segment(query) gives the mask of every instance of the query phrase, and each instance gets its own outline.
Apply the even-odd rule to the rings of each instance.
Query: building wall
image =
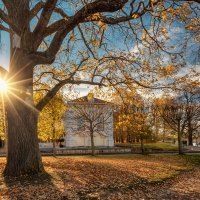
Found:
[[[78,127],[77,121],[73,120],[73,110],[70,109],[70,106],[68,110],[65,114],[63,120],[64,120],[65,138],[65,146],[68,147],[87,147],[91,146],[91,142],[90,135],[88,130],[81,131],[77,131],[77,127]],[[94,133],[94,142],[95,146],[113,147],[114,146],[113,131],[113,112],[112,110],[108,110],[108,112],[112,112],[112,113],[104,126],[104,131],[101,132],[101,134],[97,133]]]

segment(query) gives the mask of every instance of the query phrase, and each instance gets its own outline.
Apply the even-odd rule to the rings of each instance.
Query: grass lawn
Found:
[[[173,144],[167,143],[148,143],[144,144],[144,147],[147,148],[155,149],[170,150],[178,150],[178,146]],[[128,143],[126,144],[118,144],[121,146],[133,146],[140,147],[140,144],[139,143],[135,144]]]
[[[31,199],[66,200],[71,199],[75,200],[82,199],[111,199],[116,200],[127,199],[144,199],[153,198],[164,199],[166,195],[175,199],[175,196],[182,197],[185,199],[191,195],[197,199],[200,197],[200,172],[199,168],[200,164],[200,155],[174,156],[169,156],[153,155],[149,156],[135,155],[105,155],[103,156],[71,156],[59,157],[55,158],[51,157],[43,157],[43,161],[47,174],[40,174],[39,176],[27,177],[23,177],[16,179],[4,179],[1,175],[0,180],[0,199],[7,200],[20,199],[27,200]],[[0,158],[0,171],[1,173],[5,165],[5,158]],[[184,195],[179,191],[184,189]]]

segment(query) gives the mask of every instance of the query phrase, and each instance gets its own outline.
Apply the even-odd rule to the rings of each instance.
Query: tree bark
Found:
[[[37,131],[38,113],[34,106],[33,97],[33,67],[29,65],[32,62],[26,59],[26,54],[22,51],[18,49],[13,49],[11,56],[11,60],[9,76],[9,80],[11,84],[6,104],[8,127],[7,161],[6,166],[4,171],[4,175],[9,176],[17,176],[25,174],[36,174],[39,172],[43,171],[43,167],[39,150]]]
[[[182,145],[182,141],[181,139],[182,137],[181,131],[180,128],[181,130],[180,126],[180,122],[178,122],[178,148],[179,154],[183,154]]]
[[[144,154],[145,153],[144,148],[143,137],[140,138],[141,144],[141,153]]]
[[[29,107],[23,103],[18,100],[13,101],[13,98],[7,107],[8,119],[8,142],[7,163],[4,172],[5,175],[14,176],[25,174],[35,174],[39,172],[43,171],[43,169],[39,149],[37,135],[37,126],[38,114]]]
[[[193,139],[192,132],[188,132],[188,144],[191,146],[193,146]]]
[[[193,133],[192,132],[191,124],[190,121],[188,122],[188,142],[190,146],[193,146]],[[189,119],[190,120],[190,119]]]
[[[91,136],[91,144],[92,156],[96,155],[95,154],[95,149],[94,138],[94,134],[92,130],[90,134]]]

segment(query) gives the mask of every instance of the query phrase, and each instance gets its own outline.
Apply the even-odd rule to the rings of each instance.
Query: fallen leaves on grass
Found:
[[[43,161],[47,175],[43,174],[36,176],[18,179],[5,180],[2,176],[0,179],[0,199],[9,200],[21,199],[25,200],[38,199],[58,200],[71,199],[111,199],[115,200],[120,199],[137,199],[164,198],[163,194],[172,195],[183,195],[183,199],[192,193],[198,195],[200,189],[191,189],[195,182],[195,177],[192,176],[191,183],[188,178],[190,189],[185,188],[183,190],[184,183],[178,180],[174,176],[178,174],[182,171],[191,170],[194,166],[186,162],[186,158],[175,156],[142,156],[124,155],[116,156],[102,156],[92,157],[88,156],[80,157],[59,157],[55,158],[51,157],[44,157]],[[5,158],[0,158],[0,171],[2,172],[5,162]],[[200,172],[196,169],[195,173],[199,176]],[[188,193],[184,193],[184,192],[187,189]]]

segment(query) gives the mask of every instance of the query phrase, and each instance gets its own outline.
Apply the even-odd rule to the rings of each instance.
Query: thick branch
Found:
[[[83,22],[86,21],[87,17],[99,12],[114,12],[120,9],[126,4],[128,0],[100,0],[102,1],[97,1],[90,3],[86,5],[75,14],[74,16],[69,18],[60,28],[56,33],[53,40],[50,45],[49,49],[43,53],[43,56],[53,60],[61,45],[64,39],[69,32],[75,28],[78,24]],[[37,38],[36,47],[39,45],[42,40],[44,36],[45,35],[41,35],[41,37],[37,37],[39,35],[34,33]]]
[[[13,33],[12,30],[11,30],[8,28],[7,28],[1,24],[0,25],[0,30],[5,31],[9,33]]]
[[[82,84],[95,85],[102,86],[104,85],[97,82],[86,81],[76,80],[78,81],[71,79],[67,79],[62,81],[61,81],[52,88],[44,97],[44,98],[40,100],[40,102],[36,105],[36,109],[40,111],[44,108],[47,103],[52,99],[63,86],[67,84],[78,84],[76,85]]]
[[[37,15],[37,14],[44,6],[45,5],[44,2],[40,2],[38,3],[34,6],[30,12],[30,20]]]
[[[8,10],[12,8],[12,3],[8,0],[2,0],[2,1],[7,9]]]
[[[1,19],[13,29],[13,31],[19,34],[20,32],[20,31],[16,26],[11,20],[8,15],[4,13],[4,11],[0,9],[0,19]]]
[[[38,23],[34,31],[34,35],[37,36],[43,33],[43,32],[47,26],[49,22],[51,16],[58,0],[47,0],[45,4],[42,12]]]
[[[200,0],[184,0],[182,1],[191,2],[195,2],[200,4]]]
[[[36,16],[39,11],[43,8],[45,7],[45,3],[44,2],[40,2],[34,6],[30,12],[30,19],[31,19]],[[61,8],[55,7],[53,11],[59,14],[64,18],[68,18],[68,16]]]

